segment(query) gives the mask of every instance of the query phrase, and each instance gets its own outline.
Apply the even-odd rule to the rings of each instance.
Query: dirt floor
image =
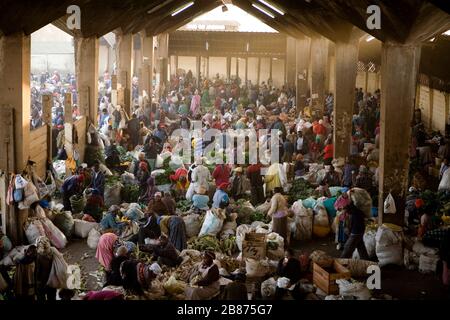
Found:
[[[389,294],[393,299],[406,300],[423,300],[450,299],[450,293],[443,287],[438,274],[422,274],[417,271],[409,271],[402,267],[394,266],[389,266],[382,268],[381,274],[382,278],[381,285],[381,290],[376,290],[378,294]],[[73,239],[63,252],[69,264],[79,264],[82,271],[83,282],[85,290],[99,290],[101,287],[101,272],[99,272],[99,265],[95,256],[95,250],[90,249],[87,245],[86,239]],[[337,250],[332,237],[324,239],[304,242],[293,241],[292,245],[297,253],[310,253],[315,250],[321,250],[334,257],[339,257],[341,252]]]

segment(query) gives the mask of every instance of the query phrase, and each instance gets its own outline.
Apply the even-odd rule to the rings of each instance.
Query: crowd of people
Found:
[[[185,221],[176,213],[177,201],[190,200],[192,211],[199,215],[209,211],[222,220],[231,221],[233,213],[230,205],[241,199],[248,199],[254,207],[269,202],[267,216],[271,221],[272,231],[284,238],[285,257],[280,259],[276,275],[289,279],[289,285],[277,288],[276,298],[281,298],[290,293],[296,300],[302,297],[300,290],[286,290],[297,285],[303,274],[301,263],[290,246],[290,232],[287,219],[293,215],[285,196],[296,179],[309,179],[316,163],[323,164],[325,172],[313,180],[315,198],[331,198],[332,187],[341,187],[341,192],[332,207],[340,210],[337,234],[338,249],[342,251],[341,258],[351,258],[356,248],[361,259],[369,260],[363,238],[366,227],[366,216],[354,202],[351,191],[354,187],[366,190],[373,200],[373,208],[378,206],[378,172],[380,125],[380,91],[364,94],[361,88],[355,90],[355,97],[350,154],[346,159],[334,159],[333,135],[334,97],[330,92],[323,101],[307,100],[308,104],[300,114],[296,114],[295,90],[286,87],[276,88],[263,81],[260,85],[244,84],[238,79],[205,79],[198,82],[189,72],[181,77],[173,77],[169,87],[159,100],[138,99],[138,78],[133,80],[133,96],[136,104],[132,107],[132,114],[128,115],[122,106],[110,104],[110,75],[105,73],[100,87],[99,114],[96,133],[104,146],[104,156],[93,163],[91,168],[81,167],[62,184],[64,210],[73,211],[71,196],[83,194],[88,196],[83,211],[83,220],[99,223],[101,236],[98,243],[96,256],[106,273],[106,285],[121,286],[138,294],[150,288],[152,282],[161,272],[161,266],[176,267],[183,261],[179,254],[188,247]],[[170,176],[170,190],[160,190],[155,173],[160,156],[178,149],[181,142],[170,138],[175,129],[193,130],[199,124],[204,136],[208,130],[251,129],[258,133],[265,129],[273,130],[265,136],[259,136],[259,142],[277,141],[279,159],[274,163],[265,164],[270,157],[270,151],[258,157],[257,162],[241,164],[237,162],[214,164],[204,150],[212,143],[218,145],[224,155],[228,151],[219,139],[208,141],[200,137],[191,137],[192,146],[195,151],[189,162],[181,163]],[[190,275],[190,280],[195,279],[185,290],[186,299],[211,299],[220,293],[220,275],[213,251],[206,250]],[[111,205],[104,215],[105,180],[106,174],[102,168],[103,162],[113,174],[130,173],[139,189],[138,206]],[[29,246],[24,258],[18,263],[16,275],[10,286],[25,288],[24,275],[33,278],[36,289],[40,280],[31,276],[30,264],[37,275],[42,265],[52,265],[43,258],[48,246],[46,239],[39,239],[35,246]],[[40,79],[42,93],[50,82],[57,102],[56,115],[60,116],[61,98],[65,90],[77,90],[72,76],[63,81],[56,72],[51,78],[44,74]],[[222,292],[224,299],[247,299],[244,271],[230,276],[232,281]],[[413,127],[413,142],[420,148],[428,141],[421,124],[418,120]],[[439,142],[439,153],[445,158],[440,176],[447,176],[449,144],[442,138]],[[119,156],[119,148],[138,154],[129,168],[124,168]],[[121,298],[119,293],[90,292],[85,299],[108,299]],[[38,298],[54,299],[54,291],[44,286],[36,291]],[[152,256],[150,264],[140,261],[134,254],[137,249]],[[427,150],[412,156],[426,164]],[[235,161],[238,157],[238,144],[230,145]],[[250,147],[247,140],[243,150],[248,155]],[[35,107],[39,113],[38,96],[36,92]],[[29,299],[33,294],[29,291],[23,295]]]

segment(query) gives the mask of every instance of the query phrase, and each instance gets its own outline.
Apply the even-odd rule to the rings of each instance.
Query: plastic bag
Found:
[[[19,174],[15,175],[15,189],[24,189],[25,187],[28,183],[28,181]]]
[[[28,225],[26,225],[25,232],[26,237],[28,241],[28,243],[33,244],[35,244],[38,237],[46,235],[44,229],[40,220],[35,219],[35,220],[28,221]]]
[[[63,233],[47,218],[43,219],[41,219],[43,228],[44,228],[45,234],[55,248],[62,249],[67,245],[67,239]]]
[[[313,198],[311,197],[309,198],[308,198],[302,201],[303,206],[306,208],[313,209],[316,205],[317,201]]]
[[[70,202],[72,210],[72,213],[76,214],[81,212],[83,211],[86,204],[86,200],[84,196],[74,195],[73,194],[70,198]]]
[[[266,236],[267,251],[267,255],[268,259],[277,261],[284,257],[284,241],[283,237],[278,234],[274,232],[272,232]],[[269,249],[270,245],[269,246],[269,242],[276,243],[277,248],[275,249]]]
[[[360,282],[351,282],[347,280],[343,279],[338,279],[340,280],[336,280],[336,282],[339,286],[339,295],[344,296],[353,296],[357,298],[359,300],[368,300],[371,298],[371,294],[369,290],[365,284]]]
[[[384,202],[384,213],[393,214],[397,213],[396,212],[396,208],[395,201],[391,193],[389,193]]]
[[[155,168],[159,169],[163,167],[163,163],[164,159],[161,157],[162,156],[158,154],[156,160],[155,164]]]
[[[277,282],[273,277],[266,280],[261,283],[261,296],[264,298],[271,298],[275,296],[276,289],[277,285]]]
[[[74,220],[70,211],[66,211],[61,213],[55,214],[52,221],[55,226],[63,232],[66,237],[71,237],[74,229]]]
[[[252,230],[250,226],[245,224],[237,227],[236,232],[236,243],[238,247],[239,251],[242,251],[242,244],[246,234],[250,232]]]
[[[419,272],[424,273],[435,273],[437,268],[437,264],[439,260],[440,259],[438,255],[431,255],[421,254],[419,260]]]
[[[224,213],[221,209],[217,209],[213,208],[215,209],[209,210],[207,212],[202,227],[198,236],[201,237],[206,235],[210,235],[215,237],[221,231],[225,217]]]
[[[47,285],[52,288],[61,289],[67,288],[67,280],[68,276],[67,272],[68,266],[62,255],[59,251],[54,248],[51,248],[53,255],[53,259],[52,266],[48,280]]]
[[[183,219],[185,223],[186,229],[186,234],[188,238],[194,237],[198,235],[202,226],[199,215],[195,214],[189,214],[191,215],[184,216]]]
[[[89,233],[88,236],[87,243],[90,249],[96,249],[101,236],[101,234],[96,228],[92,228]]]
[[[88,236],[90,231],[97,226],[98,226],[98,223],[90,222],[82,220],[76,219],[74,219],[74,234],[78,237],[83,238],[87,238]]]
[[[249,277],[262,277],[266,275],[269,272],[270,268],[269,263],[265,260],[255,260],[250,258],[246,258],[245,260],[246,266],[246,275]]]
[[[175,171],[180,168],[184,166],[182,158],[179,156],[175,155],[173,156],[172,156],[170,161],[169,163],[169,167],[174,171]]]
[[[402,232],[395,232],[384,224],[378,228],[376,235],[376,254],[378,258],[380,267],[390,264],[401,265],[403,264]]]
[[[19,209],[23,210],[29,208],[31,204],[35,203],[35,202],[39,201],[39,197],[37,188],[36,188],[32,182],[28,182],[25,187],[24,190],[24,197],[23,201],[19,203]]]
[[[184,293],[185,287],[186,289],[187,284],[181,281],[178,281],[173,275],[169,277],[169,278],[164,284],[163,286],[167,293],[168,293],[171,295],[181,294]]]
[[[122,184],[118,183],[113,185],[108,186],[108,185],[105,186],[104,197],[104,201],[105,207],[109,208],[110,206],[115,205],[120,205],[121,201],[121,194]]]
[[[372,200],[369,193],[365,190],[361,188],[355,188],[357,187],[350,189],[350,196],[351,200],[356,207],[364,213],[366,218],[370,218],[371,216]]]

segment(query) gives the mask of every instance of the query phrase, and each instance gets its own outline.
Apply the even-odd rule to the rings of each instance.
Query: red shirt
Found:
[[[329,144],[324,147],[324,157],[322,158],[326,159],[333,158],[333,144]]]

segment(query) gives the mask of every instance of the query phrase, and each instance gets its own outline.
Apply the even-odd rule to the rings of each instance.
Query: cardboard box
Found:
[[[332,267],[333,271],[329,272],[318,265],[318,264],[314,263],[313,268],[313,283],[324,292],[328,295],[334,295],[339,294],[339,288],[337,284],[336,285],[336,280],[341,279],[351,279],[351,274],[349,270],[335,260]]]
[[[256,260],[260,260],[266,258],[266,234],[261,233],[257,233],[251,232],[253,233],[247,233],[245,238],[242,244],[242,258],[251,258]]]

